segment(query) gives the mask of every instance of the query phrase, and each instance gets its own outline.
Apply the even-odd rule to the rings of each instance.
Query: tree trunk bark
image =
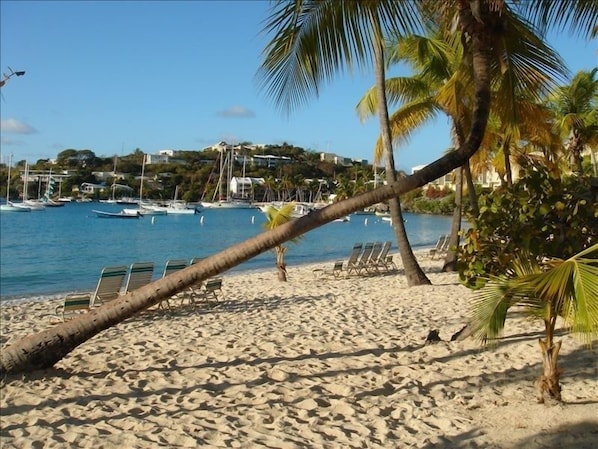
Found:
[[[462,195],[463,185],[462,180],[463,178],[462,173],[463,169],[459,167],[456,171],[456,186],[454,206],[450,236],[449,241],[449,245],[442,270],[444,272],[451,272],[456,271],[457,253],[457,249],[459,245],[460,238],[459,233],[461,229],[462,209]]]
[[[287,249],[281,246],[277,246],[275,249],[276,255],[276,263],[278,276],[278,280],[282,282],[287,282],[287,272],[284,257],[286,250]]]
[[[478,201],[470,165],[470,160],[467,163],[463,165],[464,170],[464,174],[466,181],[468,192],[469,201],[470,207],[470,213],[475,217],[479,217],[479,210]]]
[[[505,164],[505,169],[506,183],[508,187],[512,187],[513,183],[512,174],[512,169],[510,159],[510,139],[506,139],[503,145],[503,152]]]
[[[545,341],[540,339],[539,343],[542,355],[543,365],[543,375],[537,380],[537,399],[539,403],[544,403],[545,394],[558,401],[561,401],[560,372],[557,366],[558,356],[562,342],[559,341],[550,346]]]
[[[376,85],[378,100],[378,113],[380,122],[381,134],[384,151],[386,178],[389,183],[396,182],[394,157],[393,155],[392,140],[387,105],[385,86],[385,75],[384,62],[383,37],[379,35],[375,37],[374,50],[374,58]],[[393,229],[398,246],[408,286],[423,285],[429,285],[431,283],[420,266],[414,254],[408,239],[403,219],[399,197],[397,196],[389,199],[390,216]]]

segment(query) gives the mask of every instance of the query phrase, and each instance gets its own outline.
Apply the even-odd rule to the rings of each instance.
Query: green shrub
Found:
[[[460,251],[458,267],[461,279],[468,287],[478,288],[484,285],[488,275],[499,275],[506,272],[515,256],[520,253],[527,253],[539,261],[546,257],[568,258],[598,242],[598,205],[596,193],[592,191],[590,178],[577,176],[553,177],[546,168],[536,163],[522,168],[522,177],[510,188],[500,188],[488,194],[481,195],[479,199],[480,215],[476,217],[469,216],[468,220],[474,226],[466,231]]]

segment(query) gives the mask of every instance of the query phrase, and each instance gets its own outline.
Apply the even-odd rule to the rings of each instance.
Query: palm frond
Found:
[[[546,301],[552,303],[554,308],[562,317],[574,333],[585,338],[588,344],[593,334],[598,336],[598,244],[566,260],[552,259],[548,262],[549,268],[546,272],[524,281],[534,290],[536,295]]]
[[[570,31],[586,38],[595,38],[598,34],[598,3],[594,0],[536,0],[534,1],[520,2],[519,5],[523,15],[535,23],[544,30],[549,27],[553,27],[558,30],[562,30],[568,27]]]
[[[373,60],[374,31],[379,25],[384,34],[414,32],[420,25],[419,11],[416,3],[409,0],[382,0],[374,2],[321,0],[304,0],[291,2],[284,0],[279,0],[272,5],[263,32],[275,34],[263,52],[264,59],[256,75],[262,89],[274,100],[274,104],[285,112],[289,112],[306,103],[309,97],[318,95],[322,84],[330,81],[339,73],[345,70],[352,71],[359,67],[363,68]]]
[[[294,209],[295,203],[287,203],[279,208],[277,208],[270,206],[265,210],[266,222],[264,223],[264,227],[269,230],[273,229],[279,226],[288,222],[292,219],[291,215]]]
[[[520,255],[516,258],[511,270],[502,277],[493,277],[487,284],[473,299],[472,306],[471,324],[473,335],[484,341],[498,337],[502,331],[507,315],[508,309],[516,304],[523,307],[528,314],[541,317],[546,320],[555,314],[561,315],[570,329],[578,336],[584,338],[586,343],[590,343],[593,337],[598,334],[598,243],[567,260],[551,259],[545,263],[548,269],[544,270],[528,256]]]
[[[484,288],[480,290],[472,301],[471,317],[470,324],[473,337],[484,343],[494,343],[502,334],[507,316],[508,310],[516,303],[516,299],[510,286],[508,278],[497,278],[491,277]]]
[[[413,77],[396,77],[386,80],[385,84],[388,104],[399,103],[403,103],[408,101],[412,101],[425,95],[430,91],[429,85],[420,79]],[[356,107],[357,114],[362,121],[368,118],[376,115],[377,111],[378,101],[376,87],[372,87],[366,93],[359,102]]]

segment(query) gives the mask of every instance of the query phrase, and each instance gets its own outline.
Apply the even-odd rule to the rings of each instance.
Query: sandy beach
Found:
[[[52,370],[2,380],[0,447],[9,448],[370,448],[560,448],[571,449],[596,448],[598,443],[598,353],[568,335],[558,335],[563,341],[560,360],[563,403],[536,404],[534,380],[542,373],[537,341],[542,331],[541,323],[518,317],[508,320],[504,339],[495,349],[484,349],[471,339],[450,343],[451,336],[465,325],[471,291],[458,284],[457,274],[440,273],[441,264],[420,254],[420,260],[434,285],[408,288],[404,276],[399,274],[333,279],[313,269],[331,270],[333,263],[288,268],[289,282],[278,283],[275,270],[224,276],[222,301],[214,308],[142,314],[100,334],[76,349]],[[60,301],[46,301],[1,306],[1,346],[52,325],[54,308]],[[429,331],[438,329],[441,342],[424,344]]]

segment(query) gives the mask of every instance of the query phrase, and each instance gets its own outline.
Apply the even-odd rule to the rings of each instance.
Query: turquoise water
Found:
[[[124,206],[94,203],[70,203],[60,208],[49,208],[42,212],[0,214],[0,300],[53,296],[68,292],[93,290],[103,266],[112,265],[129,265],[134,262],[151,261],[155,263],[154,279],[161,277],[165,262],[170,259],[188,259],[208,256],[255,235],[263,231],[264,216],[258,209],[238,210],[205,210],[197,215],[177,215],[146,217],[135,220],[97,218],[91,210],[96,209],[118,212]],[[287,266],[347,258],[353,244],[358,241],[393,241],[393,250],[396,251],[396,244],[390,224],[372,215],[352,215],[350,222],[332,222],[307,234],[296,244],[289,244],[286,258]],[[450,217],[405,214],[408,237],[414,248],[434,245],[439,235],[450,231]],[[267,252],[236,267],[232,271],[274,268],[274,253]]]

